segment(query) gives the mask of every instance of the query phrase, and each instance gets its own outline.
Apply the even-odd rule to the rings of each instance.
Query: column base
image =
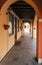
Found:
[[[41,64],[42,62],[42,58],[35,58],[36,62],[39,64]]]
[[[41,65],[42,61],[42,58],[39,58],[38,60],[38,64],[39,62]]]

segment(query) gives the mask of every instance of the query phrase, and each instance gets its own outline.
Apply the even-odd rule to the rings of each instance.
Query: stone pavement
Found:
[[[0,65],[41,65],[39,64],[38,64],[36,60],[35,61],[36,53],[36,43],[35,39],[32,39],[30,35],[26,34],[24,34],[16,43],[13,47],[7,54],[0,63]]]

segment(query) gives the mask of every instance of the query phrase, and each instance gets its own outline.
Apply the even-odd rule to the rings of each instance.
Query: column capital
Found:
[[[39,22],[42,22],[42,19],[39,19]]]

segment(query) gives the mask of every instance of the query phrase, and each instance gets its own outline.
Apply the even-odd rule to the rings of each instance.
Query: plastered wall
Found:
[[[8,52],[10,50],[15,43],[15,39],[14,35],[10,35],[12,36],[8,36]]]
[[[8,21],[6,13],[2,13],[0,17],[0,22],[1,20],[0,25],[0,61],[1,61],[8,51],[12,48],[15,43],[15,34],[14,34],[10,36],[8,34],[8,30],[5,30],[4,27],[4,23],[5,25],[8,24]],[[18,34],[17,37],[17,41],[21,36],[21,31],[20,31],[16,34]]]
[[[21,31],[17,33],[17,40],[20,38],[22,33],[21,32]]]
[[[37,32],[37,14],[35,14],[34,22],[33,27],[33,38],[36,38]]]
[[[1,13],[0,20],[0,61],[2,59],[7,52],[7,30],[4,29],[4,24],[7,24],[7,17],[5,13],[3,13],[2,15]]]

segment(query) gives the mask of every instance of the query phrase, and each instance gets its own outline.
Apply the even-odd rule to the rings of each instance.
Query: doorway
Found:
[[[30,24],[28,23],[24,23],[24,33],[28,34],[27,33],[29,34],[30,32]]]

